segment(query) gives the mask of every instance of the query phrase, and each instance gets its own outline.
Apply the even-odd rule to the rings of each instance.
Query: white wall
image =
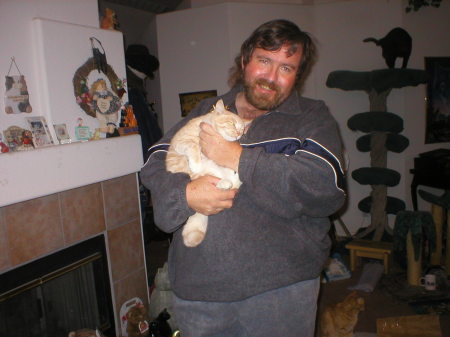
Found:
[[[367,227],[370,223],[370,214],[360,212],[357,206],[359,201],[370,194],[371,188],[367,185],[361,185],[351,178],[351,172],[357,168],[370,166],[370,154],[359,152],[356,148],[356,140],[365,133],[351,131],[347,126],[347,122],[350,117],[357,113],[369,111],[369,102],[368,95],[363,91],[345,91],[338,89],[326,87],[325,83],[329,74],[334,70],[368,71],[376,69],[387,68],[381,55],[381,49],[374,44],[364,43],[363,39],[371,36],[381,38],[394,27],[401,25],[402,9],[401,1],[387,1],[365,0],[356,2],[342,2],[315,6],[315,32],[319,41],[319,48],[320,58],[316,67],[317,75],[317,97],[325,100],[340,126],[341,133],[348,156],[348,197],[346,207],[342,209],[342,219],[352,233],[361,227]],[[402,117],[404,110],[399,90],[393,90],[389,95],[387,103],[388,110]],[[403,154],[388,153],[388,167],[399,172],[403,172]],[[388,189],[388,195],[404,199],[404,178],[399,185]]]
[[[105,8],[111,8],[116,12],[120,26],[119,29],[124,35],[124,45],[125,47],[131,44],[141,44],[147,46],[148,49],[151,55],[158,57],[156,26],[156,15],[145,11],[128,7],[105,1],[100,1],[99,4],[100,12],[103,13]],[[147,92],[147,99],[149,103],[153,103],[154,108],[157,115],[160,126],[162,129],[162,116],[160,87],[159,76],[159,72],[158,70],[154,72],[154,79],[146,79],[145,84],[145,88]]]
[[[200,7],[202,1],[191,1],[193,8],[157,16],[158,50],[161,63],[160,75],[164,128],[166,132],[180,117],[178,93],[216,88],[220,94],[227,90],[226,82],[228,71],[242,42],[260,23],[275,18],[285,18],[293,21],[316,38],[319,48],[319,60],[304,90],[304,95],[325,100],[339,124],[349,160],[349,172],[363,166],[370,166],[370,153],[361,153],[356,148],[356,140],[364,134],[348,130],[347,121],[353,114],[369,110],[369,101],[366,92],[349,91],[327,88],[325,83],[329,73],[336,70],[369,71],[386,67],[380,48],[371,43],[361,42],[367,37],[381,38],[395,26],[404,27],[413,36],[413,51],[408,68],[424,69],[424,56],[450,56],[450,28],[449,23],[450,3],[444,1],[439,9],[426,7],[415,13],[405,13],[406,0],[364,0],[350,1],[315,1],[313,6],[281,4],[239,3],[234,2],[212,5]],[[424,84],[417,87],[392,90],[387,101],[388,110],[404,118],[404,135],[410,139],[410,147],[402,153],[388,153],[388,167],[402,174],[400,185],[388,189],[388,194],[406,201],[408,209],[412,209],[410,194],[411,175],[408,170],[413,167],[413,160],[419,153],[437,148],[449,148],[449,143],[424,145],[425,115],[425,106],[423,101],[426,88]],[[347,207],[343,210],[342,219],[352,233],[370,224],[370,216],[359,211],[357,207],[358,202],[370,194],[370,186],[359,185],[349,176],[349,198]],[[429,205],[419,201],[419,208],[428,209]],[[391,226],[395,218],[389,216]],[[336,229],[342,234],[340,226]]]
[[[0,0],[0,30],[2,33],[0,37],[0,65],[3,80],[8,71],[12,57],[14,57],[22,74],[25,75],[30,96],[30,101],[33,111],[29,116],[34,116],[45,115],[45,112],[39,111],[42,104],[38,92],[37,70],[35,66],[35,57],[33,47],[33,30],[32,19],[36,17],[44,18],[93,27],[98,27],[98,17],[97,0],[80,0],[76,1],[68,0]],[[11,125],[15,125],[28,128],[24,118],[24,114],[8,115],[4,113],[4,101],[5,85],[0,85],[0,128],[1,132]],[[11,70],[11,75],[17,75],[17,70],[13,67]]]
[[[163,14],[157,16],[158,54],[161,63],[159,72],[160,76],[161,94],[164,130],[166,131],[181,119],[181,112],[178,93],[216,89],[219,95],[224,93],[229,89],[227,83],[228,73],[243,41],[256,27],[266,21],[277,18],[285,18],[296,22],[305,30],[310,30],[313,24],[310,8],[293,5],[254,4],[242,3],[226,3],[206,7],[184,10]]]
[[[216,89],[219,92],[224,92],[226,88],[226,70],[229,65],[229,38],[226,9],[227,4],[205,8],[173,12],[157,16],[157,29],[158,55],[160,62],[159,77],[160,75],[161,99],[164,131],[166,131],[181,118],[181,113],[178,93],[183,93]]]

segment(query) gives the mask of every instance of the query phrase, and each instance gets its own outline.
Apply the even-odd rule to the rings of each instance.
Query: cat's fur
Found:
[[[238,174],[232,170],[228,168],[220,166],[202,154],[199,142],[200,124],[203,122],[210,124],[225,139],[229,141],[234,141],[239,139],[243,135],[246,124],[238,115],[226,110],[222,100],[218,100],[212,111],[204,115],[192,119],[176,133],[171,142],[166,160],[166,169],[173,173],[183,172],[189,174],[192,180],[201,176],[210,175],[221,178],[216,187],[224,189],[238,188],[241,184]],[[206,233],[208,220],[208,216],[198,213],[196,213],[188,218],[182,232],[184,244],[189,247],[195,247],[203,241]]]
[[[327,306],[321,315],[319,321],[320,337],[354,337],[353,330],[357,322],[359,312],[364,310],[364,298],[358,296],[356,291],[352,291],[342,302]]]
[[[395,64],[396,58],[403,58],[402,68],[406,68],[412,49],[412,39],[408,32],[399,27],[393,29],[384,37],[380,39],[371,38],[367,38],[362,41],[367,42],[374,42],[378,46],[382,47],[382,55],[389,69],[390,68],[394,68]]]

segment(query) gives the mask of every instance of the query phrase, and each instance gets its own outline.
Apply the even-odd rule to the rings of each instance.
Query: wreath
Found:
[[[78,68],[73,77],[74,95],[75,95],[77,104],[90,116],[96,118],[95,103],[93,100],[93,94],[88,82],[88,78],[92,71],[99,69],[95,61],[94,57],[90,57],[83,65]],[[123,81],[118,78],[113,69],[109,64],[106,64],[106,76],[109,81],[111,91],[120,98],[122,97],[125,92],[123,85]]]

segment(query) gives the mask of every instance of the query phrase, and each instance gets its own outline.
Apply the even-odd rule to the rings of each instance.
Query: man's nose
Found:
[[[268,80],[272,82],[276,81],[278,74],[278,68],[274,66],[271,66],[267,71],[266,75]]]

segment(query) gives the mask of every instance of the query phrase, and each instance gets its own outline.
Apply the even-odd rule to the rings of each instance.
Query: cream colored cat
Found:
[[[202,154],[199,142],[200,123],[204,122],[212,125],[217,132],[225,139],[229,141],[234,141],[239,139],[243,135],[246,125],[245,121],[235,114],[225,109],[223,101],[219,100],[214,107],[212,111],[204,115],[192,119],[176,133],[171,142],[166,160],[166,169],[173,173],[183,172],[189,174],[192,180],[201,176],[210,175],[221,178],[217,186],[222,189],[238,188],[241,184],[237,172],[225,167],[220,166]],[[182,231],[183,239],[184,244],[189,247],[194,247],[200,244],[203,240],[206,233],[208,221],[208,216],[198,213],[189,217]]]
[[[336,304],[330,305],[325,308],[319,319],[320,337],[354,337],[353,330],[357,322],[359,312],[364,310],[364,305],[365,303],[364,298],[360,297],[354,290],[341,302]]]

